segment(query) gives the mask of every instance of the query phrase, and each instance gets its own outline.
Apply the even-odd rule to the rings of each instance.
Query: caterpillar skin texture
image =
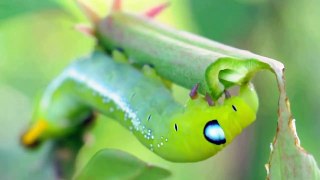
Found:
[[[31,144],[36,141],[43,141],[64,136],[79,126],[86,117],[93,111],[97,111],[116,120],[135,135],[138,140],[146,147],[166,160],[177,162],[191,162],[203,160],[212,156],[229,144],[242,130],[254,121],[257,108],[257,96],[255,90],[248,84],[240,88],[239,95],[225,100],[223,104],[210,107],[205,99],[201,97],[189,101],[184,105],[177,103],[173,98],[170,92],[161,82],[146,76],[128,64],[115,62],[103,53],[96,52],[89,56],[81,59],[72,64],[58,77],[48,87],[38,105],[33,118],[34,119],[28,131],[23,135],[22,140],[25,145]]]
[[[219,98],[225,89],[233,85],[240,84],[239,81],[246,81],[251,78],[255,71],[262,69],[269,69],[268,65],[255,59],[257,56],[248,57],[247,51],[241,51],[195,35],[185,32],[176,30],[162,25],[156,22],[152,19],[144,16],[118,11],[114,11],[95,25],[95,34],[100,46],[109,52],[120,47],[133,63],[141,65],[150,64],[154,67],[158,74],[167,79],[175,83],[190,89],[197,83],[200,83],[199,90],[204,96],[208,91],[215,100]],[[211,78],[218,77],[210,74],[208,68],[217,69],[223,73],[227,72],[231,76],[221,76],[221,78],[225,78],[222,84],[214,79],[213,82],[220,83],[219,85],[213,84]],[[241,80],[237,79],[237,82],[233,82],[234,78],[240,75],[245,77]],[[172,69],[172,67],[184,67],[180,68]],[[224,69],[219,69],[222,64]],[[216,62],[218,67],[214,66]],[[224,61],[228,58],[228,62]],[[223,72],[222,70],[230,70]]]

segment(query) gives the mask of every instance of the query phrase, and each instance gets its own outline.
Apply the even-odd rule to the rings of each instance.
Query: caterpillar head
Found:
[[[256,93],[252,86],[247,85],[240,88],[239,96],[235,96],[225,100],[223,104],[214,106],[208,106],[207,102],[201,98],[194,100],[190,100],[187,105],[185,111],[175,116],[168,126],[170,136],[166,138],[167,141],[159,148],[154,150],[167,159],[171,161],[184,162],[200,161],[201,160],[206,159],[212,156],[231,142],[241,131],[255,120],[258,105],[258,101]],[[163,149],[163,152],[173,152],[169,154],[161,154]]]

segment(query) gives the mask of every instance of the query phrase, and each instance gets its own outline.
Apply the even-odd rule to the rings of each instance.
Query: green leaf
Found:
[[[162,179],[170,176],[170,172],[162,168],[151,165],[149,165],[135,157],[129,154],[119,150],[109,149],[105,149],[96,153],[79,174],[75,179],[80,180],[93,179],[97,180],[100,179]]]
[[[315,160],[313,156],[306,152],[300,145],[300,141],[297,134],[295,126],[295,121],[292,117],[289,100],[287,97],[285,90],[285,86],[283,72],[283,68],[282,71],[276,71],[277,75],[280,94],[279,103],[279,109],[277,133],[271,146],[271,153],[269,162],[266,166],[268,175],[267,179],[307,179],[309,180],[320,179],[320,171]]]
[[[22,14],[26,13],[30,13],[41,10],[50,9],[58,9],[62,7],[56,2],[58,1],[50,0],[45,0],[41,1],[37,0],[1,0],[0,5],[1,9],[0,14],[0,20],[2,20],[16,16]]]

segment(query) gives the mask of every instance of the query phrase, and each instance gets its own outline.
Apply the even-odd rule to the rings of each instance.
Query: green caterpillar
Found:
[[[177,103],[173,98],[169,90],[159,81],[146,76],[128,64],[116,62],[101,52],[96,52],[91,55],[73,63],[58,77],[48,86],[36,108],[30,127],[22,137],[23,144],[29,146],[37,142],[64,136],[76,129],[91,115],[93,111],[97,111],[116,120],[133,133],[142,144],[158,155],[167,160],[177,162],[191,162],[203,160],[212,156],[229,144],[241,131],[255,120],[258,106],[258,99],[254,89],[249,83],[240,87],[239,95],[226,99],[223,104],[217,104],[213,106],[209,106],[204,98],[199,96],[195,99],[191,99],[184,105]]]

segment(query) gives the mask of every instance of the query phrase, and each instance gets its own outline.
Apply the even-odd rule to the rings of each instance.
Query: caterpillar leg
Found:
[[[158,75],[158,74],[151,64],[146,64],[141,67],[142,68],[138,67],[138,68],[144,75],[151,78],[155,80],[161,81],[168,89],[171,89],[172,85],[173,84],[169,81],[165,79]],[[117,62],[124,63],[130,63],[128,57],[122,48],[118,47],[113,50],[111,54],[112,58]]]
[[[98,116],[98,112],[94,111],[92,111],[83,121],[81,125],[82,126],[86,127],[89,126],[94,123],[94,122],[97,118]]]
[[[199,83],[198,83],[196,84],[195,84],[193,88],[191,90],[189,94],[189,95],[192,100],[197,99],[198,95],[198,93]],[[209,93],[206,93],[206,94],[204,98],[207,102],[209,106],[214,106],[215,104],[212,98]]]
[[[122,48],[118,47],[119,48],[115,48],[111,53],[111,55],[114,61],[115,60],[117,62],[125,63],[129,63],[128,58],[128,56],[127,56]]]
[[[198,97],[198,93],[199,83],[198,83],[194,85],[189,94],[190,98],[192,99],[196,99]]]
[[[227,99],[231,98],[231,95],[229,91],[228,90],[224,90],[225,99]]]
[[[209,106],[214,106],[215,104],[212,98],[209,93],[206,93],[205,98]]]
[[[158,74],[154,68],[153,69],[152,65],[146,64],[144,65],[143,66],[141,70],[144,75],[158,81],[162,82],[165,86],[166,87],[169,89],[173,88],[172,87],[172,83],[169,81],[165,79],[158,75]]]

